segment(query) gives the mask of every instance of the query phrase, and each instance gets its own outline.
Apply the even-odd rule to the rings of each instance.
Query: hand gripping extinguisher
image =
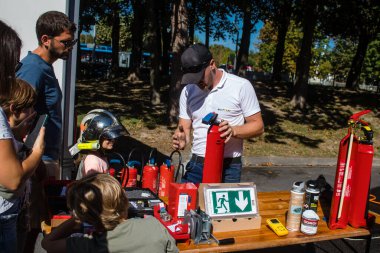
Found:
[[[159,180],[159,188],[158,195],[161,199],[163,197],[168,199],[169,195],[169,189],[170,183],[174,182],[175,166],[174,168],[173,161],[173,156],[176,152],[177,153],[179,157],[179,163],[176,175],[176,180],[178,176],[178,171],[180,170],[180,166],[183,166],[181,160],[182,162],[182,157],[180,152],[176,150],[170,154],[169,160],[168,158],[160,167]]]
[[[142,188],[149,188],[153,193],[157,194],[157,190],[158,186],[157,182],[158,180],[159,169],[155,162],[155,158],[153,157],[153,153],[156,153],[156,148],[152,149],[149,156],[148,163],[143,167],[142,176]]]
[[[214,113],[209,113],[202,119],[202,123],[210,125],[207,136],[206,148],[203,171],[202,183],[218,183],[222,182],[223,163],[224,155],[224,151],[225,141],[220,137],[219,128],[220,121],[217,120],[218,114]]]
[[[345,228],[348,222],[350,206],[355,205],[355,203],[350,203],[352,199],[352,195],[355,190],[354,187],[354,181],[353,174],[358,174],[353,172],[358,168],[358,153],[359,139],[356,131],[361,128],[363,121],[359,119],[361,116],[370,112],[370,110],[366,110],[351,116],[348,122],[349,127],[347,135],[340,142],[334,188],[330,212],[329,223],[329,229]],[[365,187],[370,187],[367,183]],[[371,163],[372,165],[372,158]]]

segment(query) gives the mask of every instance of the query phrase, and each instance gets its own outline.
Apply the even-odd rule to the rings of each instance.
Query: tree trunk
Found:
[[[314,31],[316,23],[317,15],[317,7],[316,0],[309,1],[305,0],[307,1],[303,20],[303,36],[301,48],[296,64],[296,78],[294,88],[294,94],[291,103],[294,107],[301,109],[306,109],[307,101],[307,90],[311,58],[311,47],[312,49]]]
[[[170,49],[171,35],[170,20],[171,12],[169,9],[169,5],[166,0],[164,1],[160,1],[160,8],[161,16],[160,14],[161,26],[162,48],[162,52],[161,71],[162,75],[166,75],[165,76],[169,75],[170,56],[169,53],[172,50]]]
[[[171,72],[172,73],[171,77],[170,90],[168,110],[168,116],[169,124],[173,125],[178,122],[179,102],[179,98],[181,90],[181,77],[182,77],[180,56],[186,47],[188,43],[188,20],[186,4],[186,0],[175,0],[173,4],[172,23],[172,47]]]
[[[134,15],[132,25],[131,27],[132,31],[132,49],[129,74],[128,75],[128,80],[135,81],[140,79],[140,67],[142,60],[143,48],[142,50],[143,45],[142,40],[143,42],[143,33],[141,32],[144,26],[144,15],[145,17],[144,8],[144,2],[139,0],[131,0]]]
[[[112,57],[111,70],[113,74],[117,73],[119,61],[119,56],[118,58],[119,52],[120,30],[120,25],[119,6],[115,5],[113,9],[113,21],[111,37],[112,39]]]
[[[281,81],[282,63],[283,57],[285,50],[285,43],[287,31],[290,24],[291,10],[291,4],[286,2],[284,2],[280,9],[280,17],[278,25],[278,32],[276,49],[274,58],[273,63],[272,80],[275,81]]]
[[[246,4],[246,6],[244,9],[243,25],[241,42],[240,44],[240,48],[238,52],[236,66],[235,70],[237,74],[238,73],[240,72],[240,68],[248,64],[248,60],[250,41],[250,37],[253,26],[254,26],[251,20],[251,8],[249,4]]]
[[[351,67],[349,72],[348,75],[346,83],[346,88],[353,89],[357,89],[359,85],[359,79],[361,72],[364,60],[368,46],[370,42],[370,37],[366,32],[362,30],[359,36],[359,42],[357,48],[356,53],[352,61]]]
[[[190,45],[194,43],[195,26],[196,16],[195,17],[196,13],[197,0],[192,0],[188,1],[191,3],[191,9],[188,9],[188,21],[189,39],[189,43]]]
[[[160,46],[161,44],[159,40],[158,41],[159,33],[158,24],[159,20],[158,1],[147,1],[148,32],[147,37],[148,47],[150,50],[150,58],[151,62],[150,71],[150,87],[151,93],[150,100],[152,105],[156,105],[160,103],[160,97],[159,68]]]
[[[205,25],[205,45],[208,49],[209,48],[210,30],[210,3],[211,2],[207,1],[204,7],[205,7]]]

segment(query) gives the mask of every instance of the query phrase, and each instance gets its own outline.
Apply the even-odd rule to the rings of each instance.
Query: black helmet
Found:
[[[114,139],[123,136],[129,135],[129,133],[126,129],[117,119],[113,114],[105,110],[101,109],[96,109],[87,113],[83,119],[81,123],[81,128],[82,132],[81,133],[80,142],[90,142],[99,141],[102,139]]]

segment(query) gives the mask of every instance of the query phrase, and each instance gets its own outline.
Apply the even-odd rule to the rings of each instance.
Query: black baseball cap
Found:
[[[183,53],[181,57],[181,62],[183,74],[181,84],[198,84],[201,79],[202,79],[204,72],[206,68],[209,64],[212,58],[212,54],[207,48],[207,47],[202,44],[194,44],[187,48]]]

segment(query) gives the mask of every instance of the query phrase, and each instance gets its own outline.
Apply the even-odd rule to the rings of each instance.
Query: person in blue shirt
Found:
[[[44,114],[49,114],[49,119],[46,128],[46,147],[43,159],[48,171],[48,176],[56,179],[60,179],[60,171],[58,163],[62,142],[62,113],[61,109],[62,93],[52,65],[56,60],[61,59],[66,60],[77,41],[73,38],[76,30],[76,25],[63,13],[56,11],[50,11],[41,15],[38,19],[36,25],[36,32],[38,40],[38,47],[34,50],[28,52],[27,56],[22,59],[22,65],[15,76],[26,81],[34,87],[37,93],[37,101],[35,109],[39,115]]]
[[[76,24],[69,19],[66,14],[56,11],[49,11],[42,14],[38,19],[36,23],[36,33],[38,41],[38,47],[32,51],[28,52],[27,56],[22,59],[21,63],[22,65],[16,73],[17,77],[24,80],[33,86],[37,94],[37,101],[35,107],[36,112],[40,115],[47,114],[49,117],[46,127],[45,139],[46,143],[45,150],[42,158],[43,162],[40,166],[46,166],[47,177],[53,179],[61,179],[61,173],[59,161],[62,143],[62,112],[61,108],[62,96],[62,92],[58,81],[54,72],[53,63],[60,59],[67,60],[77,40],[73,38],[76,31]],[[44,198],[45,194],[43,186],[43,180],[32,179],[31,189],[30,210],[30,222],[32,230],[28,235],[26,248],[30,249],[34,247],[34,243],[40,231],[40,227],[41,221],[48,219],[48,210]]]

